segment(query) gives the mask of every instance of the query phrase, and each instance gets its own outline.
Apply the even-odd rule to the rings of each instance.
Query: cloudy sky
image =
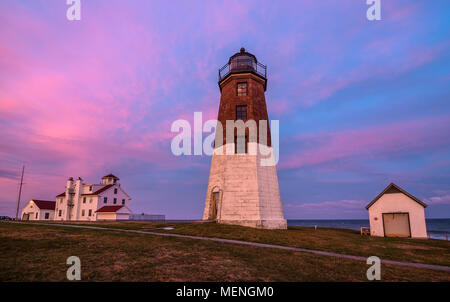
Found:
[[[172,219],[198,219],[202,214],[211,158],[207,156],[173,156],[170,149],[172,122],[178,119],[193,120],[194,111],[202,111],[204,120],[216,118],[220,96],[217,84],[217,71],[242,45],[268,67],[268,84],[266,98],[270,119],[280,120],[280,158],[278,173],[284,210],[286,218],[368,218],[364,206],[390,183],[394,182],[430,205],[425,211],[430,218],[449,218],[450,211],[450,2],[446,0],[420,1],[382,0],[382,20],[370,22],[366,19],[366,0],[250,1],[194,1],[82,0],[81,21],[67,21],[65,0],[2,0],[0,6],[0,214],[14,216],[21,165],[26,164],[22,203],[30,199],[52,199],[63,191],[67,176],[82,177],[86,183],[99,182],[103,175],[113,173],[120,177],[123,187],[132,198],[132,210],[136,212],[161,213]]]

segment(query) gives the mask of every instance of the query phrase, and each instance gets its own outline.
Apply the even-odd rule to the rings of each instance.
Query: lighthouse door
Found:
[[[210,218],[211,220],[215,220],[217,219],[218,207],[219,196],[219,192],[213,192],[212,194],[211,201],[211,205],[210,214],[211,212]]]

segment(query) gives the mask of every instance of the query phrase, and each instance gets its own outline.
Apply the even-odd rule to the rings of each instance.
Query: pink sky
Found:
[[[449,216],[450,165],[448,160],[450,113],[448,24],[442,23],[444,1],[402,1],[384,3],[382,23],[369,23],[365,18],[366,5],[348,1],[285,1],[278,3],[267,1],[177,1],[176,5],[157,1],[83,1],[82,20],[70,22],[65,17],[66,2],[28,1],[6,1],[0,4],[0,189],[0,214],[14,215],[20,166],[27,165],[22,202],[32,198],[49,199],[62,192],[67,176],[82,177],[87,182],[98,182],[103,175],[113,173],[119,176],[124,187],[132,198],[132,209],[138,212],[164,213],[170,218],[200,218],[202,210],[209,171],[210,157],[174,157],[170,151],[170,124],[177,119],[192,120],[194,111],[201,111],[205,120],[216,117],[220,95],[217,85],[217,71],[242,45],[268,65],[269,84],[266,96],[270,119],[280,119],[280,153],[279,176],[286,216],[315,218],[319,207],[330,209],[329,216],[347,218],[346,204],[354,207],[351,217],[365,217],[358,207],[393,180],[422,199],[436,202],[436,210],[431,209],[432,216]],[[360,186],[355,192],[347,193],[356,183]],[[330,207],[336,203],[343,207]]]

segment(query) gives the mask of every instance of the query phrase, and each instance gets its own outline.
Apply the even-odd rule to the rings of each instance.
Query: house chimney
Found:
[[[71,177],[69,177],[66,183],[66,189],[70,188],[73,184],[73,178]]]
[[[78,177],[75,183],[75,194],[81,194],[82,178],[80,177]]]

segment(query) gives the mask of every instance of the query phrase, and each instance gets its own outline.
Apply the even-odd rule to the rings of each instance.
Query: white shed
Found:
[[[427,238],[427,235],[424,209],[427,205],[412,195],[402,189],[393,183],[391,183],[373,200],[366,207],[369,213],[370,225],[370,232],[372,236],[391,237]]]
[[[56,201],[51,201],[39,200],[33,199],[28,202],[22,210],[22,220],[54,220],[55,205]]]

